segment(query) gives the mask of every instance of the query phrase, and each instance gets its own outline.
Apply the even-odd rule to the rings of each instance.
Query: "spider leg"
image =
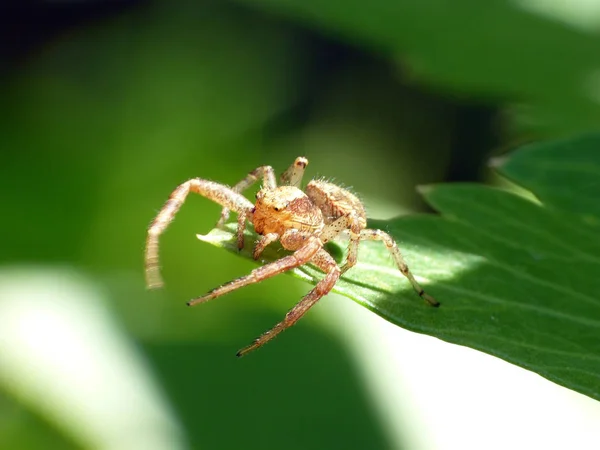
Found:
[[[360,234],[360,240],[372,240],[383,241],[394,259],[396,264],[403,275],[408,279],[419,296],[420,296],[432,306],[437,307],[441,304],[425,292],[421,286],[414,277],[403,258],[399,248],[393,238],[388,234],[381,230],[371,229],[363,229]]]
[[[256,261],[258,259],[267,246],[279,239],[279,235],[276,233],[268,233],[260,238],[253,250],[253,257]]]
[[[281,185],[288,185],[298,187],[300,187],[306,166],[308,165],[308,160],[304,157],[297,157],[293,164],[281,175],[280,180]]]
[[[350,236],[350,241],[348,247],[348,252],[346,262],[341,268],[341,272],[342,274],[355,265],[357,261],[358,247],[361,237],[360,233],[363,226],[361,223],[360,218],[355,212],[341,217],[340,217],[326,226],[321,234],[321,239],[323,243],[325,243],[337,237],[338,235],[347,230]]]
[[[158,288],[164,284],[160,274],[159,259],[159,237],[166,229],[184,202],[190,192],[198,194],[237,212],[244,217],[252,214],[253,204],[240,194],[236,193],[226,186],[206,180],[196,178],[187,181],[176,188],[171,194],[169,198],[151,224],[148,230],[145,253],[145,265],[146,283],[149,288]]]
[[[234,192],[241,193],[247,189],[261,178],[263,179],[263,187],[270,189],[274,189],[276,186],[276,179],[274,171],[271,166],[261,166],[250,172],[246,177],[231,188]],[[222,228],[229,217],[230,209],[224,206],[219,220],[216,225],[217,228]],[[238,228],[238,243],[239,241],[239,226]]]
[[[275,337],[284,330],[294,325],[317,301],[330,292],[338,280],[341,274],[340,270],[335,261],[325,250],[321,249],[313,258],[310,262],[316,265],[327,274],[309,293],[288,312],[283,320],[270,330],[264,333],[249,345],[238,351],[237,356],[240,357],[260,347]]]
[[[334,239],[343,232],[348,229],[349,225],[349,216],[342,216],[330,223],[325,226],[320,234],[320,238],[323,243],[326,243]]]
[[[257,268],[251,271],[250,274],[227,283],[211,291],[203,296],[189,301],[187,306],[191,306],[208,301],[250,284],[256,283],[286,271],[305,264],[310,261],[313,257],[322,247],[321,241],[312,236],[305,244],[291,255],[285,257],[266,265]]]
[[[239,250],[241,250],[244,246],[244,234],[247,216],[248,215],[244,212],[240,212],[242,213],[238,213],[238,218],[237,223],[238,221],[237,232],[237,245]]]
[[[346,262],[341,269],[342,273],[345,273],[347,270],[356,265],[358,254],[358,248],[361,237],[361,231],[363,227],[356,214],[351,214],[353,215],[348,216],[349,223],[349,227],[350,241],[348,245],[348,251],[347,255]]]

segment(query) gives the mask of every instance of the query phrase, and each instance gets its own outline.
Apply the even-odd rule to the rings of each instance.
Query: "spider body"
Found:
[[[292,229],[316,233],[320,233],[324,227],[324,222],[322,213],[318,206],[314,204],[308,196],[298,188],[291,186],[280,186],[273,189],[261,189],[257,194],[256,201],[253,211],[253,224],[256,232],[261,235],[272,233],[283,235],[287,229]]]
[[[159,237],[166,229],[190,192],[196,193],[208,198],[224,207],[217,227],[223,226],[232,210],[238,214],[237,242],[240,249],[244,244],[243,235],[247,221],[253,224],[255,231],[261,236],[253,250],[253,255],[256,260],[267,246],[278,240],[286,250],[292,251],[292,254],[253,270],[250,274],[225,284],[200,297],[188,302],[190,306],[216,298],[241,287],[258,282],[307,263],[315,265],[325,273],[325,277],[294,307],[287,313],[283,321],[238,352],[238,356],[242,356],[266,343],[282,331],[296,323],[318,300],[331,291],[341,274],[356,264],[358,245],[361,240],[380,240],[385,244],[402,274],[408,278],[417,293],[432,306],[439,306],[438,302],[426,293],[415,279],[404,261],[395,241],[386,233],[380,230],[368,229],[365,211],[361,202],[354,194],[334,184],[320,180],[313,180],[308,183],[304,192],[299,188],[308,160],[300,156],[281,176],[281,186],[277,186],[273,169],[269,166],[262,166],[249,173],[242,181],[232,187],[198,178],[189,180],[176,188],[148,229],[145,258],[146,266],[146,281],[149,288],[157,288],[163,285],[159,269]],[[341,268],[323,248],[324,244],[347,231],[350,237],[346,262]],[[240,194],[262,177],[263,185],[257,194],[255,205]]]

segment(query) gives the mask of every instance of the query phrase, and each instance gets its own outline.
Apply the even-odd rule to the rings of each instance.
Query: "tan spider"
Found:
[[[238,352],[236,356],[242,356],[266,343],[287,328],[295,324],[319,299],[331,291],[341,274],[356,264],[359,240],[381,240],[386,245],[402,274],[410,281],[416,292],[432,306],[440,306],[434,298],[425,293],[410,271],[392,237],[381,230],[368,229],[364,207],[357,197],[348,191],[331,183],[320,180],[311,180],[303,191],[299,189],[308,160],[299,156],[281,176],[281,186],[277,186],[274,172],[271,166],[258,167],[232,188],[221,184],[197,178],[189,180],[176,188],[148,229],[145,258],[147,287],[156,288],[163,286],[159,268],[159,237],[170,223],[190,192],[199,194],[223,206],[223,210],[217,226],[222,227],[228,218],[230,209],[238,214],[237,241],[240,250],[244,244],[243,236],[247,220],[252,223],[256,232],[261,236],[254,249],[253,255],[256,260],[268,245],[279,240],[284,248],[295,253],[255,269],[248,275],[225,284],[200,297],[187,302],[190,306],[210,300],[249,284],[258,282],[310,262],[327,274],[302,300],[287,313],[283,321]],[[346,262],[342,267],[338,266],[332,256],[324,250],[323,245],[345,231],[349,232],[350,240]],[[240,193],[262,178],[264,184],[257,194],[254,205]]]

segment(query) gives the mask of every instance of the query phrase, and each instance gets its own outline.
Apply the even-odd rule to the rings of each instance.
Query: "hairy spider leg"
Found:
[[[408,279],[419,296],[429,303],[431,306],[438,307],[440,303],[424,291],[424,290],[414,277],[404,259],[394,239],[388,234],[381,230],[375,229],[363,229],[360,234],[360,240],[368,240],[383,241],[383,242],[391,254],[397,266],[403,275]]]
[[[308,159],[304,157],[297,157],[294,162],[280,177],[280,181],[281,185],[288,185],[300,188],[304,172],[308,164]]]
[[[260,166],[252,171],[243,179],[231,188],[234,192],[241,193],[247,189],[260,179],[262,178],[263,182],[263,188],[272,189],[276,188],[276,177],[273,168],[270,166]],[[217,228],[222,228],[228,219],[230,212],[229,208],[226,207],[222,210],[220,218],[216,225]],[[243,248],[243,232],[245,227],[240,225],[238,221],[238,248]]]
[[[238,352],[236,356],[240,357],[260,347],[290,326],[294,325],[318,300],[331,291],[335,285],[341,274],[341,272],[334,259],[325,250],[321,249],[310,261],[326,273],[326,277],[291,310],[287,314],[285,319],[269,331],[265,333],[258,338],[251,344]],[[347,228],[348,217],[344,216],[325,226],[320,234],[319,239],[323,244],[336,237]],[[284,243],[289,244],[293,247],[299,240],[301,233],[295,233],[295,236],[283,239]],[[263,249],[271,242],[270,238],[268,242],[264,244]],[[257,248],[261,243],[260,241]]]
[[[324,296],[330,292],[338,280],[341,274],[340,270],[335,261],[324,249],[320,249],[314,256],[310,262],[318,267],[326,273],[326,276],[299,302],[286,314],[285,318],[270,330],[264,333],[250,344],[239,351],[236,356],[241,357],[262,346],[286,329],[292,326],[314,305]]]
[[[246,225],[247,214],[238,214],[237,223],[237,246],[240,251],[244,246],[244,233]]]
[[[259,241],[256,244],[253,251],[253,257],[256,261],[258,259],[267,246],[279,239],[279,235],[276,233],[269,233],[260,237]]]
[[[172,193],[149,227],[147,236],[145,254],[145,267],[146,283],[148,288],[155,288],[162,287],[164,283],[160,274],[159,257],[159,237],[166,229],[184,202],[190,192],[201,195],[221,205],[238,213],[244,223],[248,216],[251,216],[254,205],[240,194],[234,192],[226,186],[198,178],[187,181],[176,188]]]
[[[355,265],[356,265],[358,252],[358,247],[361,237],[361,233],[363,226],[359,216],[355,213],[352,213],[338,218],[326,226],[325,229],[330,231],[322,233],[321,238],[322,242],[325,243],[335,238],[344,231],[348,231],[350,236],[350,240],[348,247],[346,262],[341,268],[341,272],[342,274]]]
[[[250,284],[256,283],[307,263],[322,247],[320,240],[315,237],[309,237],[305,242],[303,246],[296,250],[293,254],[252,270],[249,274],[227,283],[209,292],[203,296],[189,301],[187,306],[191,306],[208,301]],[[285,233],[282,239],[285,240]]]

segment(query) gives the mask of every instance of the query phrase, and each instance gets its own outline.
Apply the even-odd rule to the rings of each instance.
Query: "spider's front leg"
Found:
[[[304,157],[297,157],[292,165],[281,175],[280,180],[281,185],[288,185],[300,188],[304,172],[308,164],[308,160]]]
[[[317,266],[327,274],[307,295],[288,312],[283,320],[270,330],[264,333],[252,343],[238,352],[236,356],[240,357],[260,347],[275,337],[284,330],[292,326],[314,305],[334,287],[341,274],[340,270],[335,261],[325,250],[321,249],[315,255],[310,262]]]
[[[164,284],[160,274],[159,259],[159,237],[166,229],[184,202],[190,192],[201,195],[229,209],[236,211],[243,220],[252,214],[253,204],[240,194],[233,191],[228,187],[211,181],[196,178],[187,181],[176,188],[149,227],[147,236],[145,254],[145,265],[146,283],[149,288],[158,288]]]
[[[256,283],[286,271],[307,263],[322,247],[321,241],[314,236],[302,241],[303,245],[291,255],[285,257],[273,262],[255,269],[249,274],[225,284],[213,290],[201,297],[189,301],[187,306],[191,306],[208,301],[250,284]],[[290,230],[282,235],[282,242],[288,239],[297,239],[292,234],[298,235],[297,230]]]
[[[279,239],[279,235],[276,233],[269,233],[261,237],[260,240],[256,244],[253,251],[253,258],[258,261],[258,259],[267,246]]]
[[[274,189],[276,186],[276,179],[274,171],[271,166],[261,166],[250,172],[246,177],[231,188],[234,192],[241,193],[247,189],[261,178],[263,179],[263,187],[270,189]],[[216,225],[217,228],[222,228],[229,217],[230,209],[224,206],[219,220]],[[238,223],[238,248],[243,248],[243,225],[240,238],[240,227]]]

